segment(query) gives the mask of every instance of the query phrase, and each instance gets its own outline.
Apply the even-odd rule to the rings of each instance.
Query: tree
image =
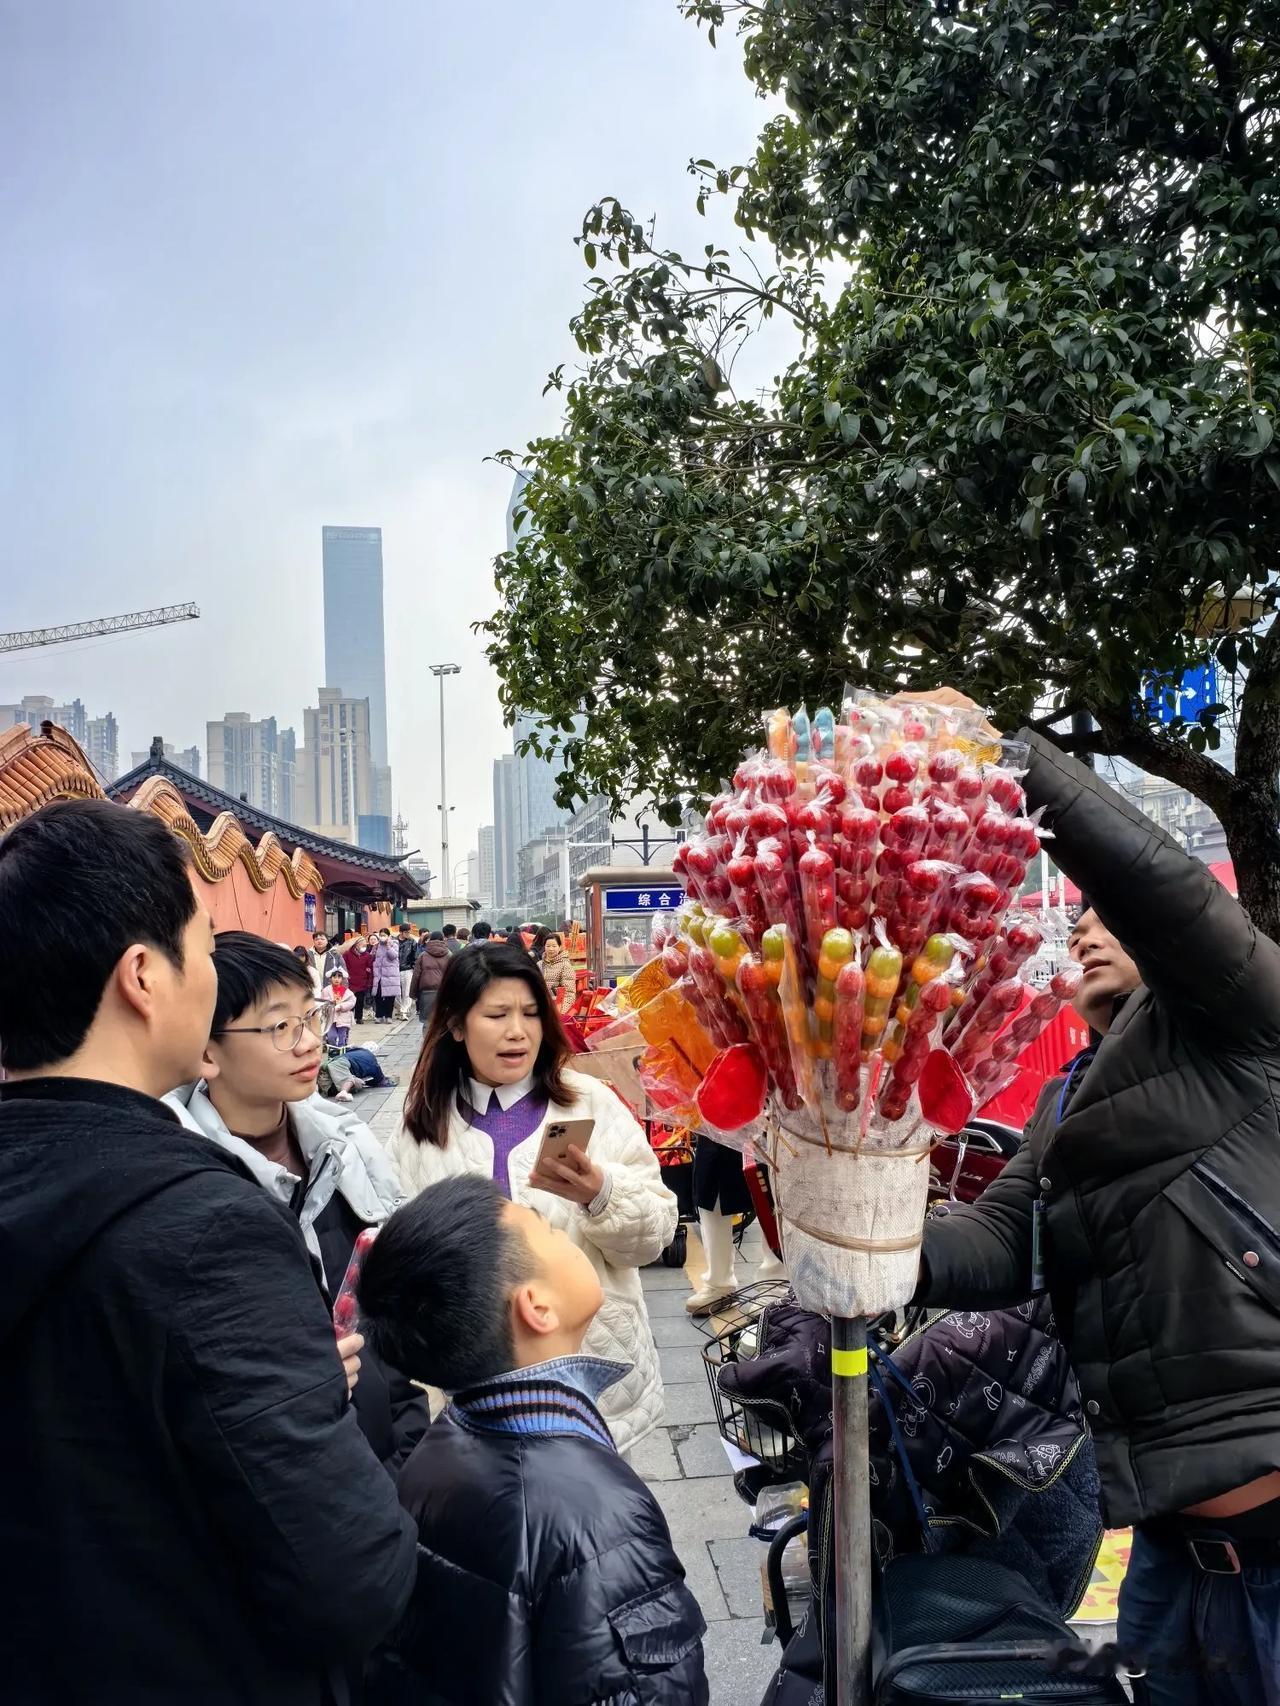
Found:
[[[888,689],[949,683],[967,691],[1008,728],[1029,720],[1071,751],[1118,755],[1189,789],[1223,821],[1246,905],[1280,934],[1280,445],[1275,439],[1280,356],[1280,7],[1275,0],[680,0],[709,34],[736,19],[751,79],[786,102],[745,166],[693,162],[700,208],[725,198],[747,240],[742,260],[711,244],[695,262],[668,250],[615,199],[592,208],[578,240],[593,277],[573,329],[585,363],[550,378],[565,400],[563,430],[504,460],[530,470],[522,501],[528,525],[497,567],[504,609],[488,626],[507,704],[538,710],[565,734],[563,794],[653,792],[671,817],[681,793],[713,790],[774,704],[832,701],[846,683]],[[739,395],[734,383],[764,322],[784,318],[794,329],[795,355],[764,393]],[[1151,687],[1211,661],[1222,687],[1215,705],[1161,725]],[[1216,759],[1224,730],[1235,733],[1235,774]]]

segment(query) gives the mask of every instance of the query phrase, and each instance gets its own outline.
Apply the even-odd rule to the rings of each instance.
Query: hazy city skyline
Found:
[[[383,529],[389,754],[410,841],[438,865],[438,730],[430,662],[462,665],[447,685],[452,849],[461,858],[492,819],[491,759],[511,747],[481,642],[470,630],[495,607],[490,562],[503,543],[510,473],[483,459],[555,425],[556,403],[540,395],[547,370],[574,355],[566,324],[584,297],[586,273],[571,240],[590,201],[616,193],[642,215],[660,211],[667,240],[695,247],[720,232],[693,212],[690,155],[748,156],[762,116],[731,39],[714,53],[667,0],[605,9],[584,0],[553,0],[536,14],[503,0],[483,10],[386,0],[355,10],[331,0],[174,7],[157,0],[51,0],[40,7],[0,0],[0,131],[11,168],[0,191],[8,238],[0,272],[0,371],[8,404],[0,431],[0,474],[8,555],[2,628],[37,627],[192,597],[203,609],[200,623],[6,658],[0,668],[0,702],[35,692],[114,708],[123,752],[146,748],[155,734],[183,749],[230,706],[298,728],[325,677],[320,536],[324,524]]]

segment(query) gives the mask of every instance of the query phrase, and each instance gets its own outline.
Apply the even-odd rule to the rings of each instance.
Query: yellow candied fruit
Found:
[[[898,1041],[891,1039],[885,1041],[882,1047],[882,1053],[885,1060],[891,1063],[896,1061],[901,1055],[901,1046]]]
[[[912,1013],[912,1009],[904,1002],[899,1005],[895,1015],[897,1022],[905,1026],[909,1023]]]
[[[866,992],[869,997],[881,999],[891,999],[896,992],[898,981],[897,977],[880,977],[874,976],[869,973],[866,979]]]
[[[953,1009],[962,1006],[966,998],[965,993],[959,988],[952,990],[951,999],[951,1005]]]
[[[864,1035],[871,1036],[879,1036],[885,1028],[888,1015],[882,1016],[870,1013],[864,1013],[863,1028]]]
[[[819,996],[814,999],[813,1008],[814,1013],[820,1022],[829,1023],[834,1019],[834,1000],[823,996]]]
[[[812,1046],[812,1053],[815,1058],[823,1061],[832,1059],[832,1046],[829,1040],[819,1038]]]
[[[831,983],[835,982],[843,965],[848,962],[838,962],[825,955],[818,960],[818,975],[820,979]]]

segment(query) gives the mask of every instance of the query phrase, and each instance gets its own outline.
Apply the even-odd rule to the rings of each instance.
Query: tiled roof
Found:
[[[261,811],[200,778],[192,776],[165,757],[151,758],[107,787],[108,797],[117,798],[132,794],[153,777],[163,778],[188,800],[216,814],[228,812],[245,827],[276,836],[280,843],[290,849],[300,849],[316,858],[365,872],[397,888],[406,898],[421,898],[422,891],[397,858],[322,836]]]
[[[103,791],[85,754],[72,737],[59,727],[47,724],[39,735],[24,722],[0,734],[0,832],[54,799],[71,796],[103,798]]]

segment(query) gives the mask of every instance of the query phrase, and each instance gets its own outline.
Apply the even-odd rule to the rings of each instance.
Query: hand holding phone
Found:
[[[543,1190],[586,1207],[599,1195],[604,1183],[604,1173],[586,1152],[594,1130],[594,1121],[589,1119],[549,1120],[529,1182],[532,1188]]]

